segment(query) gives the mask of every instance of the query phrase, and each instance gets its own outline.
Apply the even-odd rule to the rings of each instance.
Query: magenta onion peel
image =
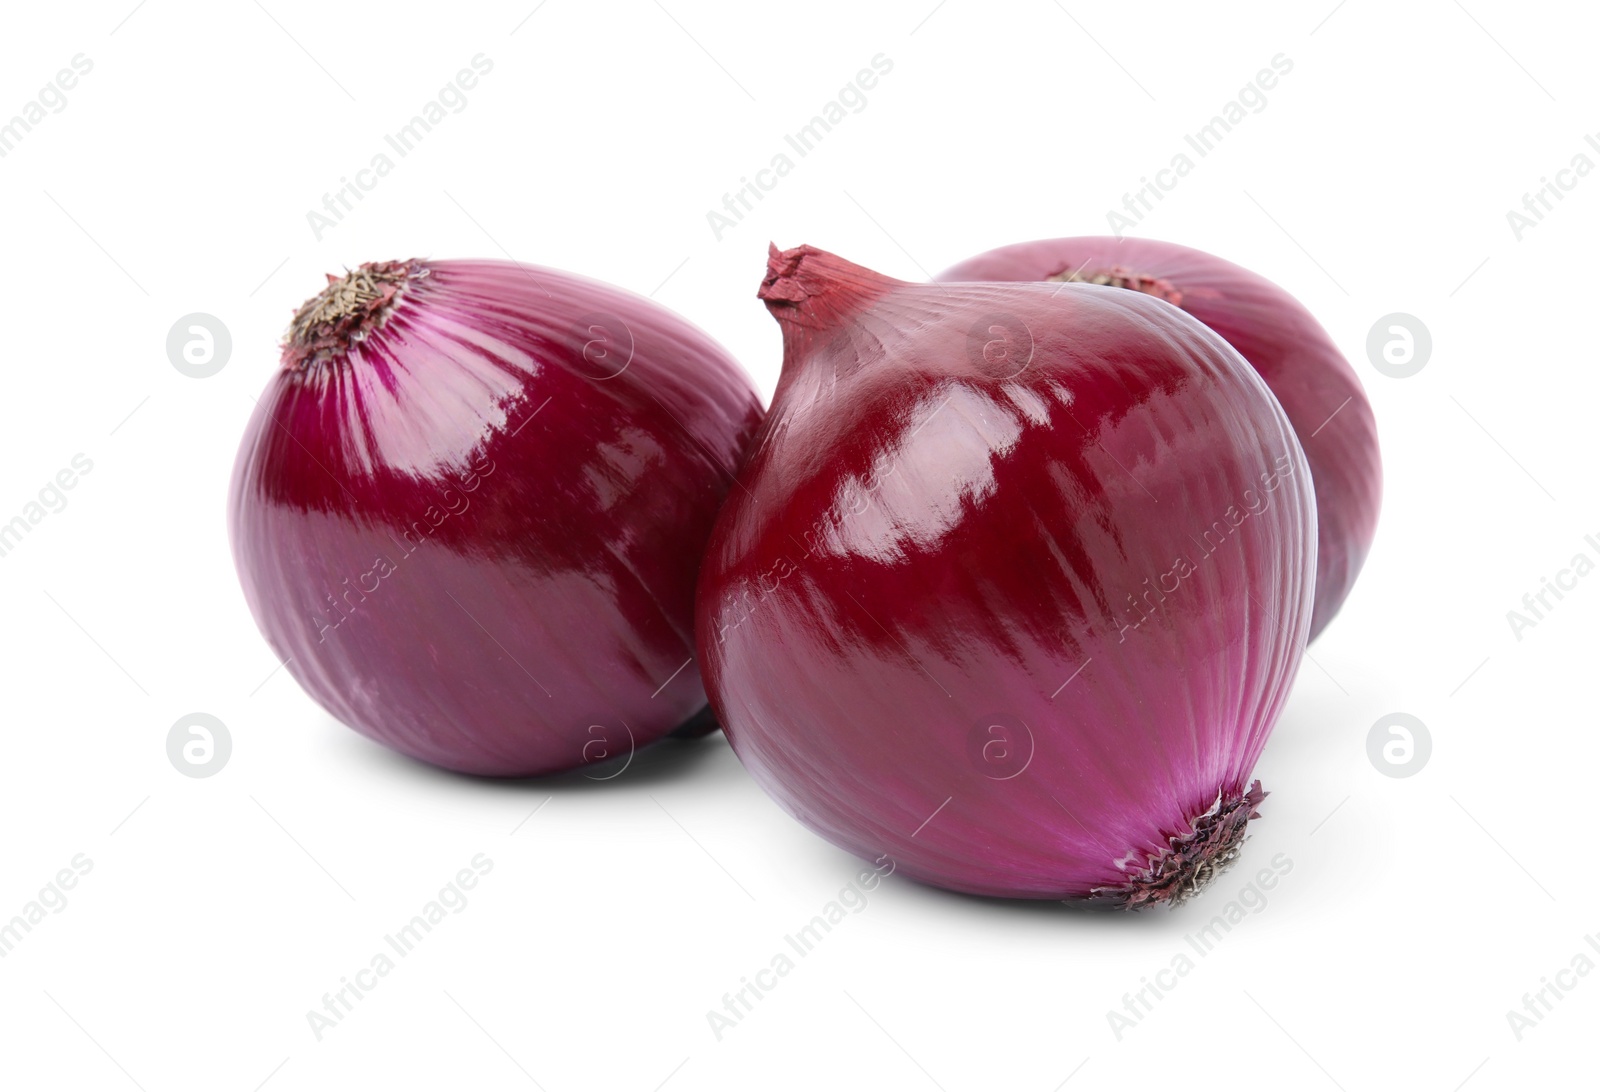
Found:
[[[1077,284],[911,284],[889,279],[809,246],[773,254],[760,295],[783,329],[784,365],[774,401],[713,533],[698,589],[697,626],[707,691],[739,757],[761,785],[802,822],[841,847],[931,884],[980,895],[1081,900],[1126,908],[1183,899],[1234,858],[1262,792],[1249,776],[1290,689],[1311,621],[1316,525],[1308,466],[1288,420],[1260,378],[1216,333],[1164,301],[1114,288]]]
[[[337,280],[301,310],[241,446],[232,487],[230,528],[237,566],[251,611],[274,652],[309,694],[341,721],[407,755],[457,771],[496,776],[536,775],[610,758],[671,732],[706,705],[692,646],[693,589],[704,543],[760,412],[757,395],[739,366],[709,337],[662,307],[616,288],[555,270],[491,261],[373,263]]]
[[[1291,295],[1263,277],[1208,253],[1166,242],[1138,238],[1082,237],[1034,241],[1003,247],[966,260],[941,274],[939,281],[1074,281],[1129,288],[1165,299],[1189,313],[1225,339],[1258,371],[1283,407],[1305,451],[1315,491],[1318,514],[1318,562],[1311,638],[1320,634],[1348,597],[1372,545],[1380,507],[1382,475],[1375,419],[1356,373],[1315,318]]]

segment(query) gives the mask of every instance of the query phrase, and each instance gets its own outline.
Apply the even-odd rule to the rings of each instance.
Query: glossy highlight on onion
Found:
[[[331,283],[296,314],[277,371],[260,399],[237,458],[230,503],[230,531],[238,571],[251,611],[278,658],[307,692],[342,722],[406,755],[452,770],[491,776],[542,775],[620,756],[696,719],[706,705],[692,644],[693,593],[704,544],[762,410],[750,381],[726,351],[689,323],[641,296],[561,271],[505,261],[414,261],[371,263]]]
[[[1188,312],[1221,336],[1257,370],[1282,405],[1305,450],[1316,494],[1319,533],[1316,602],[1310,633],[1314,639],[1334,617],[1352,590],[1375,536],[1381,500],[1382,474],[1375,419],[1358,377],[1325,330],[1302,304],[1266,278],[1205,252],[1162,241],[1136,238],[1079,237],[1035,241],[1003,247],[964,261],[941,274],[938,281],[1066,281],[1114,286],[1160,297]]]
[[[698,590],[697,629],[708,694],[738,756],[757,781],[799,820],[840,847],[933,885],[978,895],[1067,900],[1128,909],[1177,902],[1198,890],[1236,857],[1263,793],[1250,774],[1290,690],[1306,641],[1312,607],[1316,523],[1307,463],[1289,421],[1258,375],[1219,336],[1182,311],[1148,295],[1092,284],[914,284],[893,280],[808,246],[772,254],[760,295],[782,329],[785,361],[774,401],[712,535]]]

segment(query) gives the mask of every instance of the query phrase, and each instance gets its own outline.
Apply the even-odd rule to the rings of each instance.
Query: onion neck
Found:
[[[905,282],[895,280],[808,245],[782,251],[771,244],[766,275],[757,294],[779,324],[783,334],[786,372],[801,358],[819,332],[844,326],[856,315]]]
[[[366,263],[340,277],[328,274],[328,285],[298,309],[282,346],[282,365],[287,370],[300,370],[340,357],[386,323],[414,281],[427,277],[430,271],[419,259],[404,261]]]
[[[1120,266],[1114,266],[1107,270],[1087,272],[1082,268],[1071,270],[1064,270],[1046,278],[1050,282],[1084,283],[1128,289],[1158,297],[1176,306],[1181,306],[1182,292],[1168,280],[1132,271]]]
[[[1198,893],[1234,864],[1242,850],[1247,822],[1260,816],[1256,810],[1266,795],[1257,780],[1246,791],[1220,794],[1216,802],[1204,813],[1192,820],[1190,832],[1167,836],[1168,848],[1149,857],[1144,868],[1131,874],[1124,884],[1099,888],[1092,893],[1093,903],[1114,908],[1133,910],[1164,902],[1176,907]]]

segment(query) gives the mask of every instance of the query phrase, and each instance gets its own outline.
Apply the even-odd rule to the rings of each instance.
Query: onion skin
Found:
[[[705,706],[692,646],[693,591],[704,542],[761,413],[758,396],[739,366],[710,337],[656,304],[613,287],[555,270],[485,260],[365,265],[303,309],[240,447],[232,488],[229,532],[249,608],[274,651],[307,692],[343,723],[405,754],[450,770],[500,777],[546,774],[617,756],[669,733]]]
[[[1258,376],[1218,336],[1178,309],[1137,293],[1085,285],[991,284],[918,285],[892,280],[810,247],[773,253],[761,295],[784,331],[785,359],[774,402],[712,536],[698,589],[697,630],[708,694],[737,754],[758,782],[801,822],[842,848],[933,885],[978,895],[1078,900],[1125,908],[1181,900],[1232,859],[1261,795],[1248,777],[1287,696],[1304,648],[1312,605],[1316,514],[1306,464],[1289,422]],[[1207,556],[1195,538],[1254,498],[1259,505]],[[1168,593],[1149,591],[1183,554],[1194,562]]]
[[[1262,276],[1207,253],[1163,241],[1134,238],[1078,237],[1019,243],[973,257],[940,274],[937,281],[1045,281],[1072,275],[1085,281],[1108,280],[1168,299],[1223,337],[1257,370],[1284,408],[1305,451],[1315,488],[1319,528],[1316,598],[1310,633],[1313,640],[1330,622],[1351,592],[1375,537],[1382,492],[1381,462],[1374,416],[1356,373],[1312,314],[1292,296]]]

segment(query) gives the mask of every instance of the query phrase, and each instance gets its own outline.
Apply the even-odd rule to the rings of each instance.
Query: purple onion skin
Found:
[[[394,296],[332,323],[297,323],[281,368],[262,395],[237,457],[229,525],[238,572],[252,613],[276,655],[307,692],[343,723],[405,754],[452,771],[501,777],[547,774],[621,755],[667,734],[706,705],[692,646],[693,590],[705,541],[761,413],[758,396],[737,363],[707,335],[665,309],[623,290],[559,271],[487,260],[367,265]]]
[[[1315,488],[1319,530],[1315,604],[1310,633],[1314,640],[1334,617],[1353,588],[1375,536],[1381,500],[1382,474],[1375,419],[1356,373],[1318,321],[1295,298],[1265,278],[1205,252],[1157,240],[1105,237],[1078,237],[1027,242],[1001,248],[970,258],[939,275],[940,282],[1052,280],[1071,273],[1084,280],[1136,276],[1145,292],[1166,296],[1221,336],[1257,370],[1282,405],[1305,451]]]
[[[1304,648],[1312,607],[1316,515],[1306,463],[1288,420],[1259,377],[1221,338],[1178,309],[1141,294],[1088,285],[986,284],[918,285],[891,280],[809,247],[773,254],[761,295],[782,327],[786,355],[775,399],[713,533],[698,590],[697,627],[708,694],[738,756],[760,784],[800,821],[842,848],[932,885],[977,895],[1082,900],[1127,908],[1183,898],[1232,857],[1260,795],[1248,777],[1286,699]],[[1187,574],[1167,579],[1179,556],[1191,560]],[[1221,523],[1212,553],[1201,539]]]

